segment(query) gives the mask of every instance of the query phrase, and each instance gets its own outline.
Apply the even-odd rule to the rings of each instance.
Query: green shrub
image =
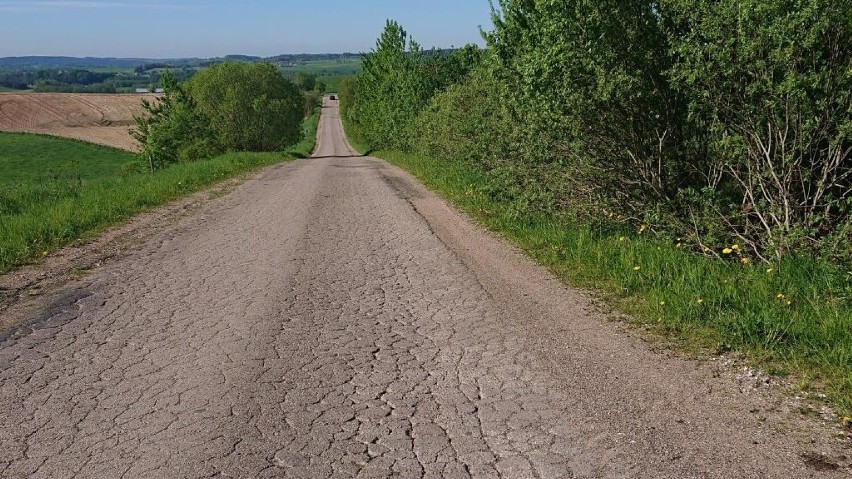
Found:
[[[496,73],[505,84],[505,100],[516,120],[521,133],[520,160],[552,177],[555,173],[570,184],[558,191],[562,203],[575,206],[575,213],[599,213],[608,207],[619,209],[625,217],[644,219],[651,212],[671,206],[679,188],[694,182],[701,162],[683,161],[690,133],[685,130],[686,104],[679,93],[671,88],[665,76],[672,62],[662,20],[654,3],[637,0],[567,1],[525,1],[505,0],[500,2],[500,14],[494,16],[495,30],[486,37],[498,60]]]
[[[843,0],[673,0],[664,3],[663,12],[672,20],[669,35],[677,60],[669,71],[675,86],[689,98],[693,122],[708,132],[707,145],[719,178],[717,193],[719,217],[729,233],[756,252],[779,256],[795,248],[815,249],[824,238],[825,253],[840,254],[833,246],[842,237],[849,238],[852,197],[852,20],[852,1]]]
[[[252,63],[224,62],[201,71],[188,82],[186,88],[202,115],[210,119],[210,125],[223,148],[228,151],[276,151],[296,143],[301,139],[301,122],[305,116],[304,99],[298,87],[284,77],[276,67],[268,63]]]
[[[371,148],[406,148],[408,138],[406,134],[412,122],[435,93],[461,80],[479,61],[482,53],[477,46],[469,45],[448,55],[437,51],[423,52],[420,47],[397,22],[389,20],[371,53],[364,55],[362,60],[363,70],[353,84],[346,82],[341,85],[342,113],[358,139],[364,142]],[[351,94],[357,90],[358,95]]]
[[[223,145],[218,140],[217,136],[210,126],[210,119],[198,109],[194,100],[177,82],[173,76],[166,74],[163,78],[164,95],[158,100],[153,102],[143,99],[142,103],[146,114],[135,118],[136,126],[131,132],[140,145],[139,155],[147,169],[153,171],[181,161],[193,161],[211,157],[224,151]]]

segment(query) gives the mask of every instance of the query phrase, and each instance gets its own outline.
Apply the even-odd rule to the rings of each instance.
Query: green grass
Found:
[[[20,90],[7,87],[6,86],[0,85],[0,92],[22,92],[27,90]]]
[[[425,184],[487,227],[512,241],[567,283],[597,290],[614,306],[689,353],[712,354],[733,350],[744,353],[756,364],[776,374],[792,373],[801,387],[825,391],[841,413],[852,414],[852,271],[808,258],[795,258],[770,266],[708,259],[636,231],[620,231],[614,226],[593,228],[537,214],[521,214],[486,195],[487,175],[476,166],[429,159],[400,152],[379,152],[373,154],[409,171]]]
[[[301,72],[311,74],[318,76],[337,76],[354,75],[360,73],[362,67],[360,59],[356,60],[338,61],[335,60],[321,61],[310,61],[290,66],[285,66],[281,67],[282,71],[289,76]]]
[[[62,178],[78,178],[84,180],[93,180],[116,175],[123,166],[136,160],[132,153],[107,147],[98,146],[83,142],[48,136],[30,134],[0,133],[0,185],[7,185],[23,183],[37,183]]]
[[[69,140],[29,135],[0,135],[0,174],[4,180],[0,184],[0,272],[5,272],[33,261],[64,245],[92,236],[139,213],[185,195],[199,191],[225,179],[280,162],[308,156],[314,148],[317,119],[316,114],[305,122],[305,139],[287,152],[273,153],[229,153],[209,160],[178,164],[151,174],[138,172],[138,168],[129,168],[133,157],[128,153]],[[6,174],[15,175],[16,180],[7,179]],[[8,153],[5,144],[15,146]],[[27,143],[35,146],[31,150],[26,148]]]

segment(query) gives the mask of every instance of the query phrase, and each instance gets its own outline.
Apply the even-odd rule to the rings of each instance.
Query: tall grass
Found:
[[[92,236],[143,211],[175,199],[201,190],[223,180],[272,164],[308,156],[314,147],[317,118],[315,114],[305,122],[305,139],[286,153],[229,153],[209,160],[181,163],[158,171],[154,174],[134,172],[107,174],[90,178],[75,176],[59,177],[44,181],[24,181],[16,183],[0,183],[0,272],[5,272],[31,261],[69,243]],[[93,155],[99,152],[98,147],[92,146]]]
[[[486,194],[487,176],[475,165],[444,161],[398,152],[380,152],[375,154],[409,171],[424,183],[489,228],[505,236],[566,282],[602,291],[620,309],[659,333],[676,340],[687,350],[715,353],[732,350],[746,353],[752,360],[775,373],[794,372],[803,385],[824,390],[841,412],[852,414],[852,268],[828,264],[806,257],[790,259],[770,267],[731,261],[711,260],[685,251],[677,244],[660,241],[643,232],[621,230],[604,222],[595,227],[574,224],[568,220],[533,214],[521,214]]]

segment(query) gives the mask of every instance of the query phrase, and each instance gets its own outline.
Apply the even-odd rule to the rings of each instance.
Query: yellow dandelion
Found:
[[[740,250],[740,246],[737,244],[735,244],[731,246],[731,249],[734,251],[738,251]]]
[[[766,271],[767,274],[769,274],[773,272],[775,270],[772,268],[767,268]]]
[[[639,266],[634,266],[633,269],[634,271],[638,271],[642,268]]]
[[[740,259],[741,264],[748,265],[751,261],[749,258],[745,257],[744,257]]]
[[[640,228],[639,231],[639,233],[642,233],[648,229],[648,226],[643,224]]]
[[[842,419],[842,424],[846,427],[852,427],[852,417],[848,416],[844,416]]]
[[[785,297],[786,296],[782,293],[778,293],[776,296],[777,299],[784,299]]]
[[[722,250],[723,254],[730,254],[734,251],[730,248],[725,248]]]
[[[665,301],[660,301],[660,306],[664,306],[666,303]]]
[[[697,304],[703,304],[704,300],[702,298],[698,298],[696,301]]]
[[[787,300],[786,303],[786,305],[790,306],[792,303],[790,300]]]
[[[50,253],[47,251],[43,251],[42,254],[42,256],[46,256]]]
[[[625,236],[621,236],[620,238],[619,236],[619,241],[622,242],[626,241],[626,237]]]

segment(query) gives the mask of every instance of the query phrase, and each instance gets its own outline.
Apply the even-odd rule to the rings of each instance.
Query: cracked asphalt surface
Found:
[[[567,289],[500,240],[480,230],[402,172],[377,159],[355,156],[343,137],[335,102],[326,100],[315,157],[273,167],[140,247],[137,252],[65,288],[55,302],[0,345],[0,477],[66,478],[169,477],[499,477],[514,478],[647,477],[651,478],[848,477],[843,469],[818,472],[803,463],[801,439],[752,418],[748,409],[764,405],[692,362],[657,354],[594,314],[585,295]]]

